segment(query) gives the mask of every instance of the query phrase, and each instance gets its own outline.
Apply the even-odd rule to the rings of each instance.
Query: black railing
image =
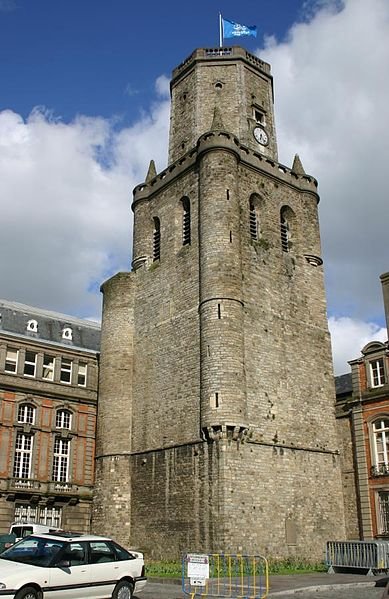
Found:
[[[385,476],[389,476],[389,464],[383,464],[373,465],[371,468],[371,476],[374,477]]]

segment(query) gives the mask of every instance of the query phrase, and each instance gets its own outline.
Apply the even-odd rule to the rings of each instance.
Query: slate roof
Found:
[[[351,372],[338,376],[335,377],[335,383],[336,395],[337,397],[341,395],[347,394],[351,394],[352,392],[352,376]]]
[[[98,352],[100,348],[100,334],[101,328],[99,323],[82,319],[67,315],[30,306],[15,302],[0,299],[0,333],[2,332],[52,343],[59,344],[69,347],[79,348]],[[30,320],[36,320],[38,324],[38,332],[33,332],[27,331],[27,322]],[[63,329],[69,327],[72,331],[72,340],[62,339],[62,333]]]

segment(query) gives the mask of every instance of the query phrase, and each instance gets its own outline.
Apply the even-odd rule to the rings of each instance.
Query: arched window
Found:
[[[65,409],[62,409],[57,411],[56,416],[56,428],[65,429],[71,429],[71,425],[72,415],[70,411]]]
[[[286,253],[290,251],[290,239],[291,235],[290,224],[290,216],[291,210],[287,206],[281,207],[280,216],[280,229],[281,243],[282,251]]]
[[[35,407],[29,404],[22,404],[19,406],[18,413],[18,423],[29,424],[34,424],[35,422]]]
[[[373,475],[385,475],[389,474],[389,415],[388,417],[384,417],[374,421],[372,426],[373,436]]]
[[[160,243],[161,239],[160,232],[160,221],[158,217],[154,217],[153,222],[154,220],[153,242],[153,261],[159,261],[160,259]]]
[[[182,205],[182,241],[183,245],[190,245],[191,241],[191,218],[190,205],[190,201],[188,197],[183,197],[181,201]]]
[[[259,235],[258,232],[258,221],[257,210],[255,205],[253,199],[250,200],[249,208],[250,212],[249,213],[249,225],[250,235],[251,239],[255,241],[258,240]]]

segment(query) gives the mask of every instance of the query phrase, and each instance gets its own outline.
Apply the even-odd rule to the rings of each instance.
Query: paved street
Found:
[[[322,587],[319,591],[318,589],[312,590],[308,589],[301,591],[294,591],[293,594],[279,594],[273,597],[274,599],[278,596],[280,599],[283,597],[288,598],[286,597],[297,599],[380,599],[383,593],[383,589],[377,588],[373,586],[368,587],[364,586],[360,587],[341,585],[343,586],[331,587]],[[272,594],[270,593],[269,597],[271,598]]]
[[[269,598],[280,599],[286,598],[305,599],[380,599],[383,593],[383,589],[374,587],[375,579],[368,581],[365,578],[363,582],[336,584],[332,584],[329,579],[327,584],[314,585],[303,588],[294,588],[270,591]],[[183,594],[180,585],[174,584],[149,582],[145,589],[136,599],[182,599],[189,596]],[[286,582],[283,586],[287,587],[286,579],[291,578],[291,587],[296,586],[295,581],[296,577],[284,577]]]

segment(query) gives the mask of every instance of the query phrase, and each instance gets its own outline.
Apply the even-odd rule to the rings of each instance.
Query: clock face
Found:
[[[256,127],[253,132],[255,138],[258,143],[262,145],[267,145],[269,141],[269,138],[267,132],[261,127]]]

